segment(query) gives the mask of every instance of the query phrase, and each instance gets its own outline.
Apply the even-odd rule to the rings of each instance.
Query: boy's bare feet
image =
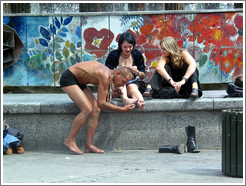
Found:
[[[129,105],[134,104],[140,99],[137,98],[133,99],[130,98],[122,100],[124,105]]]
[[[140,110],[144,110],[145,106],[145,102],[140,100],[137,102],[137,106],[138,106]]]
[[[85,146],[84,151],[86,153],[104,153],[104,151],[98,148],[93,145],[89,145],[91,146]]]
[[[72,151],[79,154],[83,154],[83,153],[78,147],[75,140],[71,140],[67,138],[66,140],[65,138],[64,144]]]

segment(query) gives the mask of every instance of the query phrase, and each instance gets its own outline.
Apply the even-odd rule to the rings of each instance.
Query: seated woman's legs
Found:
[[[152,92],[154,91],[157,92],[161,89],[161,87],[165,86],[169,86],[169,84],[166,79],[165,79],[156,71],[155,71],[149,83],[146,88],[145,92],[143,94],[144,97],[150,97]],[[172,77],[172,73],[169,65],[166,64],[165,67],[166,72],[168,73],[170,77]]]
[[[190,97],[193,98],[197,98],[202,96],[202,92],[199,80],[198,81],[199,76],[199,72],[197,68],[195,71],[190,77],[184,86],[185,90],[189,95],[190,93]],[[187,71],[188,67],[187,63],[184,63],[182,70],[183,75]]]
[[[197,82],[193,82],[192,84],[192,88],[191,92],[190,97],[191,98],[195,99],[198,98],[198,86]]]
[[[134,99],[138,99],[137,104],[137,106],[141,109],[139,110],[144,110],[145,106],[144,98],[143,97],[140,91],[139,90],[137,85],[133,83],[132,83],[128,85],[127,88],[127,95],[128,95]]]
[[[149,99],[152,95],[152,88],[150,84],[149,83],[146,87],[144,94],[143,92],[143,97],[148,97]]]

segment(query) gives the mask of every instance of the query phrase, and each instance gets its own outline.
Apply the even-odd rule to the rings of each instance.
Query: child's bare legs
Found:
[[[145,104],[144,100],[138,100],[137,104],[140,109],[140,110],[144,110],[145,108]]]
[[[138,100],[138,98],[128,98],[127,93],[126,84],[124,87],[123,86],[121,90],[122,92],[121,98],[124,105],[126,105],[135,104]]]
[[[129,84],[127,87],[127,91],[128,95],[129,95],[134,99],[138,99],[137,104],[137,106],[141,109],[139,110],[144,110],[145,106],[144,98],[143,97],[141,93],[138,89],[138,86],[136,84],[132,83],[133,84]]]

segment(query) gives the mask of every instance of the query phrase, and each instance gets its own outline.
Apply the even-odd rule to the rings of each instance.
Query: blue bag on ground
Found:
[[[23,140],[24,134],[23,132],[13,127],[9,126],[7,127],[8,131],[8,135],[9,134],[16,137],[19,141],[16,146],[20,146]]]
[[[16,137],[11,135],[7,133],[3,139],[3,153],[5,153],[8,148],[11,148],[19,143],[18,137],[17,139]]]

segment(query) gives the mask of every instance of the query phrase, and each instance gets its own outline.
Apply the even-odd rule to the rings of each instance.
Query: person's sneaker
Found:
[[[23,154],[25,151],[23,147],[21,146],[17,146],[14,151],[15,152],[19,154]]]
[[[4,154],[9,155],[11,155],[13,153],[12,148],[8,148],[5,152]]]

